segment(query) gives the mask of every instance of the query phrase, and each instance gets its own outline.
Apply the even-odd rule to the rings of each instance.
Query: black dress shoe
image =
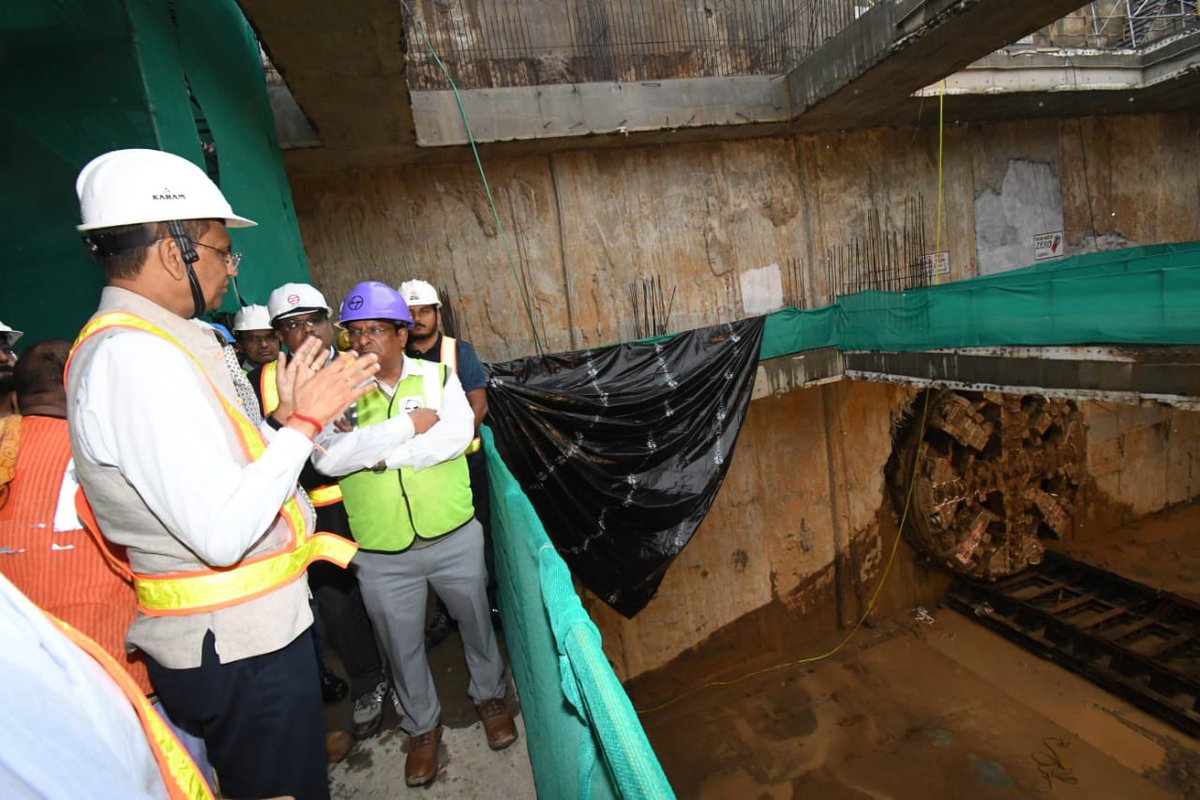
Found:
[[[425,643],[427,649],[431,649],[447,638],[452,631],[458,627],[458,623],[448,613],[444,606],[439,603],[437,608],[425,632]]]
[[[349,688],[347,683],[322,664],[320,672],[320,678],[323,701],[327,704],[332,704],[347,696]]]

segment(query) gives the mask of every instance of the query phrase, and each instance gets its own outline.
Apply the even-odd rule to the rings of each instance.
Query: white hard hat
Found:
[[[0,321],[0,339],[6,339],[10,346],[23,336],[23,331],[16,330],[4,323]]]
[[[401,284],[399,288],[400,293],[408,306],[419,305],[441,306],[441,301],[435,288],[428,282],[417,279],[411,279]]]
[[[269,296],[267,304],[270,322],[299,313],[307,312],[316,309],[322,310],[329,314],[333,314],[322,293],[311,285],[302,283],[287,283],[273,290]]]
[[[108,152],[93,159],[80,171],[76,184],[82,222],[76,229],[83,232],[133,224],[198,219],[222,219],[228,227],[247,227],[257,225],[254,221],[236,215],[220,190],[200,167],[179,155],[151,149],[125,149]]]
[[[234,332],[254,330],[271,330],[271,318],[267,307],[263,305],[249,305],[240,309],[234,316],[233,328]]]

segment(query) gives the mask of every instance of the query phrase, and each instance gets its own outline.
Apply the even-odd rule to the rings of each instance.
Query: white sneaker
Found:
[[[376,733],[381,723],[384,698],[389,693],[389,685],[387,681],[381,681],[371,692],[362,696],[356,700],[352,716],[351,734],[357,739],[366,738]]]

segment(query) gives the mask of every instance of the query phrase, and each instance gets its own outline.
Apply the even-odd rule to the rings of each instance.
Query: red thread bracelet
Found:
[[[315,428],[314,436],[322,431],[324,427],[319,421],[312,417],[299,413],[293,412],[288,415],[285,421],[285,424],[293,419],[298,419],[311,425]]]

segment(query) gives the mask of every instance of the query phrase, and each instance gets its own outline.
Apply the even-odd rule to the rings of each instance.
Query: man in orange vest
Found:
[[[87,502],[80,510],[109,542],[123,547],[139,605],[125,642],[143,652],[152,683],[170,717],[185,730],[203,737],[225,794],[235,797],[295,796],[299,800],[329,798],[323,718],[312,639],[306,567],[318,558],[346,566],[357,548],[346,539],[314,531],[312,505],[295,483],[313,448],[312,438],[356,399],[378,367],[375,357],[347,354],[318,369],[325,356],[314,339],[282,363],[278,378],[282,429],[261,428],[235,386],[232,370],[210,327],[193,319],[218,306],[239,263],[227,229],[255,224],[237,214],[203,170],[184,158],[159,151],[138,149],[107,152],[85,165],[77,181],[85,243],[102,263],[106,280],[97,312],[82,330],[67,367],[68,421],[76,471]]]
[[[93,539],[79,523],[74,504],[76,484],[66,420],[67,402],[62,377],[71,343],[64,340],[39,341],[28,350],[14,373],[20,415],[9,418],[5,427],[14,448],[3,450],[0,458],[13,458],[11,471],[0,467],[0,526],[0,571],[36,604],[91,637],[113,655],[148,694],[151,690],[147,672],[139,654],[127,652],[124,645],[125,630],[134,619],[137,600],[128,582],[109,565]]]

